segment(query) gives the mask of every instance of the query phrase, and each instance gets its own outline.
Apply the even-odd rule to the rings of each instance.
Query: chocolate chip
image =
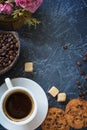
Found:
[[[80,61],[76,61],[78,62],[76,63],[79,67],[80,66],[82,65]]]
[[[80,92],[79,95],[81,99],[85,99],[86,93],[87,92]]]
[[[78,108],[82,108],[83,106],[79,104],[75,107]]]
[[[85,96],[81,96],[82,99],[85,99]]]

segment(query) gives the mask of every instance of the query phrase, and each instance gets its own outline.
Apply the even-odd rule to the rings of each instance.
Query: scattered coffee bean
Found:
[[[82,65],[80,61],[77,61],[77,65],[80,66]]]
[[[79,87],[81,85],[80,81],[77,80],[76,83]]]
[[[79,74],[80,72],[80,75],[84,75],[85,73],[85,71],[84,70],[80,70]]]
[[[85,96],[81,96],[82,99],[85,99]]]
[[[83,88],[80,84],[78,87],[78,89],[82,89]]]
[[[87,56],[87,51],[85,54],[86,58]]]
[[[82,92],[80,92],[79,95],[79,97],[82,97]]]
[[[83,61],[87,62],[87,57],[85,55],[83,58]]]
[[[84,79],[87,80],[87,76],[85,76]]]
[[[65,45],[63,47],[64,50],[68,49],[68,47],[69,46]]]
[[[86,96],[86,92],[82,92],[82,95],[85,96]]]

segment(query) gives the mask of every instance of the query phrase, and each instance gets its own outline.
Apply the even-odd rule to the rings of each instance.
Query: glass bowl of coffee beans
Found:
[[[0,32],[0,75],[5,73],[6,72],[11,69],[17,60],[19,56],[20,50],[20,44],[19,39],[17,33],[13,32]]]

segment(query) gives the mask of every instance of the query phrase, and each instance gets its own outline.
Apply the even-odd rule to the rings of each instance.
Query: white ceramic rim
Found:
[[[11,79],[12,83],[14,87],[17,86],[21,86],[30,90],[35,96],[35,98],[37,102],[38,110],[37,108],[37,113],[34,119],[29,123],[25,125],[23,125],[21,126],[10,123],[7,121],[5,119],[1,113],[0,111],[0,124],[5,128],[9,130],[34,130],[38,127],[39,127],[46,117],[48,110],[48,100],[46,94],[43,89],[39,84],[32,80],[28,78],[20,77],[16,78]],[[3,83],[0,88],[0,93],[1,91],[0,95],[0,98],[7,89],[6,85],[7,84]]]
[[[13,124],[15,124],[15,125],[24,125],[30,122],[33,120],[37,113],[37,103],[32,92],[26,88],[20,86],[17,86],[7,90],[2,96],[0,101],[0,109],[1,109],[2,114],[4,116],[7,121]],[[31,96],[34,102],[34,106],[35,107],[33,112],[30,117],[22,121],[15,122],[15,121],[11,120],[4,114],[4,112],[3,112],[3,105],[2,104],[3,104],[3,101],[6,95],[9,94],[11,92],[16,90],[23,90],[26,91],[27,93],[29,93],[30,96]],[[32,95],[32,96],[31,95]]]

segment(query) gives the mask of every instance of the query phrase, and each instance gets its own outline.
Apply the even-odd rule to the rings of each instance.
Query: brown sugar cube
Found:
[[[50,90],[47,92],[50,94],[54,97],[56,97],[59,92],[59,90],[54,86],[52,86]]]
[[[65,102],[66,100],[66,93],[59,93],[57,97],[57,101],[60,102]]]
[[[31,62],[26,62],[25,65],[25,72],[33,72],[33,63]]]

